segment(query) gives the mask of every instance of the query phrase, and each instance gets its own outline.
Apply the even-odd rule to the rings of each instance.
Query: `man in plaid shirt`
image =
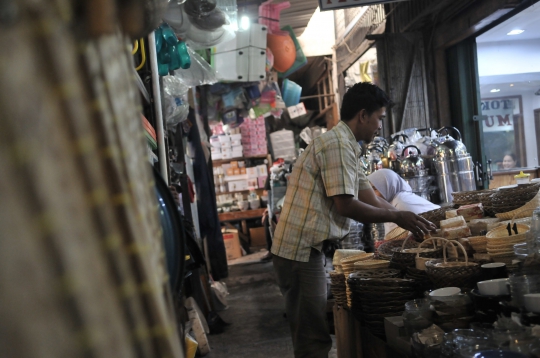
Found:
[[[296,162],[289,181],[283,208],[275,233],[272,249],[274,267],[279,285],[286,302],[286,313],[290,324],[295,356],[308,358],[327,357],[332,344],[326,320],[327,285],[322,248],[324,240],[341,240],[348,234],[351,220],[368,223],[393,222],[421,237],[436,228],[433,224],[411,212],[397,210],[385,201],[376,196],[368,180],[361,170],[359,159],[361,151],[358,141],[371,142],[381,127],[381,122],[390,103],[386,93],[373,84],[365,82],[354,85],[344,96],[341,111],[341,121],[332,129],[313,140]]]

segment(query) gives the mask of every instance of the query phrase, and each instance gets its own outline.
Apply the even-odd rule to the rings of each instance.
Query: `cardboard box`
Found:
[[[258,176],[258,174],[257,167],[249,167],[245,169],[249,178],[257,178]]]
[[[249,231],[250,229],[251,246],[254,247],[258,246],[262,246],[266,247],[267,246],[266,237],[266,231],[264,227],[259,227],[257,228],[250,228]]]
[[[222,229],[222,233],[225,247],[226,251],[227,260],[231,260],[239,258],[242,256],[242,252],[241,248],[238,234],[237,230],[227,229]]]
[[[257,168],[258,177],[264,177],[268,176],[267,166],[265,165],[258,165]]]
[[[238,163],[238,161],[231,161],[230,163],[230,167],[234,169],[239,168]]]
[[[228,182],[228,184],[229,192],[233,192],[237,191],[248,190],[248,181],[246,180],[240,180],[236,181],[232,181]]]

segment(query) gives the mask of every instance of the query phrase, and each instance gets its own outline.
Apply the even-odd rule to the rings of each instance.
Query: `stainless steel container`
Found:
[[[434,163],[437,175],[437,181],[439,186],[440,196],[441,203],[449,203],[453,201],[452,192],[477,190],[474,175],[474,164],[472,159],[461,140],[461,136],[458,130],[452,127],[444,127],[438,133],[452,129],[458,134],[458,141],[447,134],[438,138],[438,145],[435,156]]]

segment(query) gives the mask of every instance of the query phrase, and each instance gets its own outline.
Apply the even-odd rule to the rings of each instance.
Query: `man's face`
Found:
[[[366,144],[371,142],[382,127],[382,122],[386,115],[386,109],[387,108],[383,107],[373,112],[370,116],[365,110],[361,110],[357,116],[360,116],[357,128],[359,132],[354,135],[361,140],[363,140]]]

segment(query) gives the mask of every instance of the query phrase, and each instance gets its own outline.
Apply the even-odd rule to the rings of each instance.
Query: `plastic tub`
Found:
[[[296,105],[300,102],[300,98],[302,89],[298,84],[287,79],[284,79],[282,87],[282,96],[285,103],[287,107],[290,107]]]

